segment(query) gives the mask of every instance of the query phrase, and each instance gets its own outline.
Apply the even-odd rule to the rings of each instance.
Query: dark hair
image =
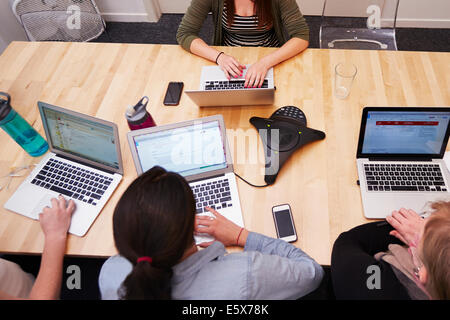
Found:
[[[195,200],[191,188],[185,179],[177,173],[169,172],[160,167],[156,166],[146,172],[133,181],[124,193],[116,206],[113,217],[113,229],[116,248],[120,254],[132,263],[133,269],[124,282],[120,294],[122,299],[171,299],[171,287],[172,267],[179,262],[187,248],[194,244]],[[137,258],[145,256],[153,258],[151,263],[146,261],[137,263]]]
[[[262,27],[266,25],[272,25],[273,21],[272,8],[272,0],[251,0],[254,4],[254,13],[258,18],[258,27]],[[227,9],[227,23],[231,26],[234,20],[235,10],[235,5],[234,0],[225,0],[226,5]]]

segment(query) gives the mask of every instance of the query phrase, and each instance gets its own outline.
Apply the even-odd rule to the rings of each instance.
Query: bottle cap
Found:
[[[128,117],[132,117],[135,113],[135,111],[134,106],[128,106],[126,110],[126,114]]]
[[[0,92],[0,121],[1,121],[7,117],[12,108],[10,104],[10,99],[11,101],[10,95],[6,93]],[[7,98],[7,100],[2,99],[1,96],[3,96]]]
[[[147,110],[146,112],[146,107],[148,103],[149,99],[145,96],[134,106],[128,106],[126,110],[125,115],[127,119],[127,121],[131,122],[135,122],[138,121],[146,116]]]

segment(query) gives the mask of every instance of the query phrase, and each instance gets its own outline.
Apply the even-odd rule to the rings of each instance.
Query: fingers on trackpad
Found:
[[[39,219],[39,214],[42,213],[43,209],[46,207],[50,207],[52,206],[51,199],[56,197],[52,194],[46,194],[40,199],[34,208],[32,212],[32,218],[37,219]]]

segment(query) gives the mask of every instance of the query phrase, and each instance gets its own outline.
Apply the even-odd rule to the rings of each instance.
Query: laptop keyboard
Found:
[[[388,164],[384,163],[380,164],[364,163],[364,169],[368,191],[393,191],[444,192],[448,190],[447,186],[445,184],[440,165],[436,164]]]
[[[96,205],[110,185],[113,179],[91,171],[77,167],[77,166],[53,159],[50,159],[30,183],[56,192],[71,198],[85,202],[94,206]]]
[[[205,86],[205,90],[224,90],[243,89],[250,89],[250,87],[244,88],[245,80],[232,80],[230,81],[206,81]],[[268,88],[268,80],[267,79],[265,79],[261,88]]]
[[[225,178],[207,182],[201,184],[191,185],[192,190],[196,201],[196,214],[206,212],[208,211],[204,209],[207,205],[208,206],[216,210],[229,207],[232,207],[232,202],[229,184],[229,180]]]

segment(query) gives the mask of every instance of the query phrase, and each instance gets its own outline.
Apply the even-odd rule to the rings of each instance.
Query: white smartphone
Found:
[[[294,242],[297,240],[297,236],[290,207],[287,203],[282,205],[273,206],[272,211],[275,223],[276,230],[278,238],[283,240],[287,242]]]

